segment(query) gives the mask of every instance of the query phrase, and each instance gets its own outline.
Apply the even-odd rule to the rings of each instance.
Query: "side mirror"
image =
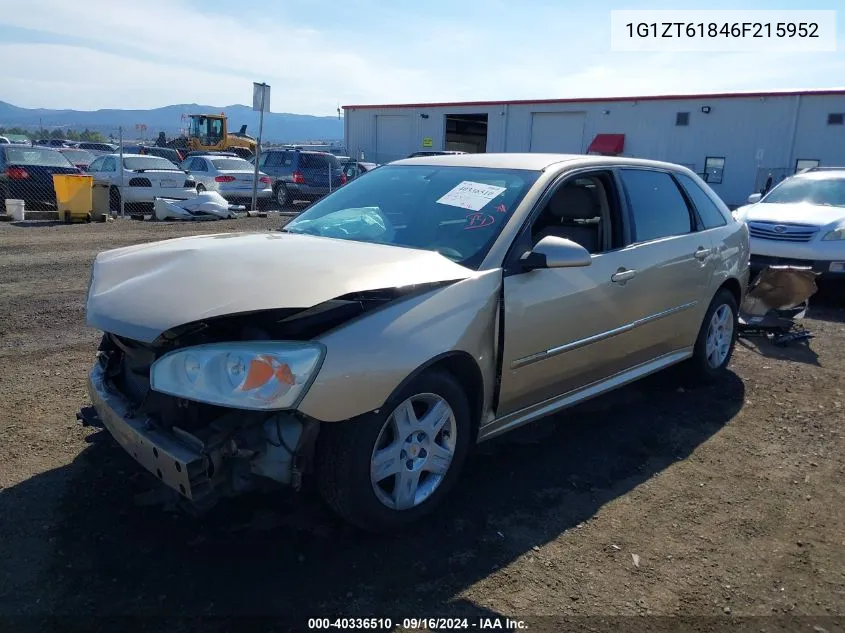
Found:
[[[521,260],[524,266],[529,270],[544,268],[559,268],[582,267],[591,265],[591,255],[584,247],[568,239],[552,236],[546,236],[539,241],[532,250],[524,255]]]
[[[755,193],[750,195],[747,199],[747,203],[750,204],[754,204],[758,203],[761,199],[763,194],[759,193]]]

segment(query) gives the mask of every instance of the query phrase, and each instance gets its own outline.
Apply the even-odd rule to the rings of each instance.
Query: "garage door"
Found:
[[[376,131],[376,156],[371,159],[378,163],[384,163],[407,157],[411,150],[411,118],[406,115],[380,115],[375,118],[377,122]]]
[[[554,113],[542,112],[534,112],[532,117],[530,152],[570,153],[584,153],[584,139],[585,113],[581,112]]]

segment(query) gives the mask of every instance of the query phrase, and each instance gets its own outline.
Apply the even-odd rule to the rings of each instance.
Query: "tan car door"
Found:
[[[709,231],[698,231],[696,215],[671,174],[660,170],[633,168],[620,168],[618,174],[624,190],[628,216],[631,220],[633,243],[618,252],[618,264],[632,277],[626,284],[625,295],[618,295],[627,321],[636,324],[629,339],[630,354],[625,363],[630,367],[684,350],[692,349],[711,297],[707,295],[716,260],[714,245]]]
[[[611,250],[607,252],[593,252],[591,265],[579,268],[538,269],[527,272],[505,270],[502,371],[497,412],[498,418],[612,375],[625,366],[629,350],[625,342],[625,335],[614,336],[613,332],[631,319],[631,312],[620,298],[632,295],[630,289],[612,280],[620,267],[619,252]],[[603,222],[621,222],[615,182],[609,171],[596,179],[603,183],[605,207]],[[574,180],[569,177],[539,202],[535,227],[541,223],[553,197]],[[516,241],[518,250],[527,251],[536,239],[524,235]]]

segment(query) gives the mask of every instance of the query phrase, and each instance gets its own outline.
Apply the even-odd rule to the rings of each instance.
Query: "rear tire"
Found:
[[[471,412],[467,397],[457,381],[447,372],[431,371],[420,375],[399,392],[381,411],[354,420],[322,424],[316,447],[316,481],[319,492],[330,508],[342,518],[367,531],[382,532],[412,523],[431,513],[447,494],[456,481],[473,440]],[[378,465],[378,452],[388,456]],[[407,493],[402,497],[402,482],[407,482]],[[432,424],[436,419],[441,421],[439,427]],[[409,410],[415,415],[407,416]]]
[[[738,331],[738,306],[733,294],[723,287],[715,295],[706,313],[695,344],[693,355],[687,363],[690,378],[699,383],[712,383],[725,373],[733,353]]]
[[[280,209],[283,210],[291,205],[291,201],[289,192],[284,184],[277,184],[275,190],[275,200]]]
[[[67,210],[64,214],[64,223],[68,224],[72,223],[72,219],[71,212]]]
[[[109,206],[111,212],[119,212],[121,205],[121,196],[120,192],[116,186],[111,186],[109,192],[109,198],[110,202]]]

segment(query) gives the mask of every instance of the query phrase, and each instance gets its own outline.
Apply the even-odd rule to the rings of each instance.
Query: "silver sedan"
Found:
[[[254,165],[245,160],[238,157],[208,155],[188,157],[180,166],[195,178],[197,185],[197,192],[210,191],[215,191],[225,198],[230,201],[251,200],[254,180]],[[271,179],[264,172],[259,172],[259,181],[257,191],[258,202],[262,206],[267,206],[273,195]]]

